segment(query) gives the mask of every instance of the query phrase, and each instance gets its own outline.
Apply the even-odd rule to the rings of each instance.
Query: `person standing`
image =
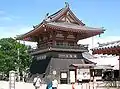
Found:
[[[58,82],[55,78],[52,82],[52,89],[57,89],[58,85]]]
[[[35,86],[35,89],[39,89],[41,85],[41,80],[39,76],[37,74],[37,78],[36,76],[33,81],[33,85]]]

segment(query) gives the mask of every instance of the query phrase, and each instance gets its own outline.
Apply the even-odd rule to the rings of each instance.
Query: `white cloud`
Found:
[[[29,27],[25,26],[27,27],[19,27],[15,29],[14,30],[14,36],[21,35],[26,33],[33,29],[34,28],[27,26]]]
[[[0,16],[0,21],[11,21],[21,19],[21,17],[17,16],[10,16],[2,15],[4,16]]]
[[[14,20],[10,17],[0,17],[0,21],[11,21]]]
[[[0,10],[0,21],[11,21],[12,19],[9,15],[8,17],[8,13],[7,15],[6,12],[2,10]]]
[[[19,42],[22,44],[23,44],[33,47],[31,48],[36,48],[37,47],[37,43],[35,42],[22,41]]]
[[[26,27],[19,29],[19,33],[17,35],[25,34],[26,33],[33,29],[32,27]],[[21,41],[22,44],[29,45],[33,48],[36,48],[37,44],[36,42],[31,42],[25,41]]]
[[[21,27],[17,26],[19,27],[0,27],[0,33],[2,33],[0,36],[0,38],[7,38],[12,37],[13,38],[17,36],[18,35],[24,34],[33,29],[32,28],[32,27],[27,26],[29,27],[25,26],[27,27]],[[35,46],[36,48],[36,43],[34,42],[20,41],[22,44],[29,45],[34,48]]]
[[[0,21],[9,21],[21,19],[21,17],[19,16],[13,15],[9,15],[11,14],[4,12],[6,11],[0,10]]]
[[[27,28],[27,26],[25,27],[15,26],[17,27],[0,27],[0,33],[2,33],[0,36],[0,38],[15,37],[17,36],[15,35],[20,35],[25,33],[31,30],[32,28],[28,26]]]

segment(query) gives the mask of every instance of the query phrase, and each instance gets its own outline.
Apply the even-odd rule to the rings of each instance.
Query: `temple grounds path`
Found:
[[[94,83],[93,85],[92,81],[91,83],[85,83],[81,85],[80,83],[80,85],[76,84],[74,85],[75,87],[75,89],[118,89],[116,88],[111,88],[105,87],[107,88],[103,87],[105,88],[101,87],[96,87],[97,85],[97,83]],[[15,85],[15,89],[35,89],[32,83],[18,82],[16,82]],[[9,89],[9,81],[0,81],[0,89]],[[58,87],[58,89],[72,89],[72,85],[70,84],[59,84]],[[46,89],[46,84],[42,84],[41,88],[39,89]],[[94,87],[92,86],[94,85]]]

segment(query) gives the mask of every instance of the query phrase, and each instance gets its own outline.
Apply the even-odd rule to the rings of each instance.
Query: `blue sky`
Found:
[[[119,29],[120,23],[120,0],[0,0],[0,38],[7,37],[13,37],[27,32],[31,30],[33,25],[39,24],[45,17],[46,13],[52,14],[65,6],[64,2],[68,2],[72,11],[73,11],[78,18],[84,22],[87,26],[96,27],[104,27],[106,30],[102,37],[114,36],[119,37],[120,35],[120,27]]]

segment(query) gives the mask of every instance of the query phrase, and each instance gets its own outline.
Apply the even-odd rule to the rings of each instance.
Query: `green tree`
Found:
[[[0,39],[0,72],[1,72],[8,75],[9,71],[13,70],[16,71],[19,69],[19,72],[25,71],[28,67],[29,68],[31,61],[31,57],[27,51],[30,47],[27,46],[23,44],[20,44],[20,42],[17,42],[15,39],[11,38],[4,38]]]

